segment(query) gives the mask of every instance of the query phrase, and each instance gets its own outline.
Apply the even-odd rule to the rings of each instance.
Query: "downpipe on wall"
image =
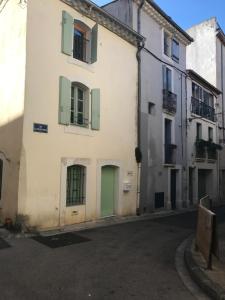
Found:
[[[137,165],[137,191],[136,210],[136,214],[140,216],[140,190],[141,170],[142,155],[141,146],[141,53],[145,45],[143,41],[142,43],[138,43],[136,56],[138,64],[138,81],[137,88],[138,86],[137,105],[137,146],[135,150],[135,154]],[[137,15],[137,30],[140,35],[141,33],[141,11],[143,6],[146,0],[142,0],[138,8]]]

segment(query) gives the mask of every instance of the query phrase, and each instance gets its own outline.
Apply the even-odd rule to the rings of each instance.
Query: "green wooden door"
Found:
[[[112,166],[104,166],[106,167],[102,167],[101,182],[101,215],[102,217],[111,216],[114,214],[115,196],[116,178],[116,168]]]

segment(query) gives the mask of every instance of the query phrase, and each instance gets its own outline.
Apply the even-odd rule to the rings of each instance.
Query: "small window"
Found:
[[[192,95],[195,99],[202,100],[203,98],[203,91],[201,87],[194,83],[192,83]]]
[[[172,58],[177,62],[179,62],[179,43],[175,40],[173,38],[172,43]]]
[[[66,202],[66,206],[68,206],[81,205],[85,203],[85,186],[86,182],[85,175],[85,167],[80,165],[73,165],[68,167],[67,168],[67,187]]]
[[[1,201],[2,191],[2,185],[3,171],[3,162],[0,158],[0,199]]]
[[[202,125],[200,123],[196,123],[196,139],[198,140],[202,138]]]
[[[168,91],[171,92],[172,92],[172,71],[168,68],[165,66],[163,66],[163,89]]]
[[[74,58],[85,62],[89,62],[90,60],[90,45],[91,31],[86,25],[81,22],[77,20],[75,20],[74,23],[74,30],[73,49],[73,56]]]
[[[166,32],[164,32],[164,54],[168,56],[170,56],[171,50],[170,52],[171,44],[171,39],[168,33]]]
[[[208,140],[212,142],[213,140],[213,128],[209,127],[208,128]]]
[[[71,106],[70,123],[74,125],[78,125],[88,127],[89,123],[89,117],[88,119],[89,111],[89,92],[88,88],[78,83],[73,83],[71,89]]]
[[[151,102],[148,102],[148,112],[149,114],[153,114],[154,112],[154,110],[155,104]]]

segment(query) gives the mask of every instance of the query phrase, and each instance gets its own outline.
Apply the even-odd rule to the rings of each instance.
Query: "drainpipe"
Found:
[[[144,42],[140,43],[138,43],[138,48],[136,56],[138,64],[138,90],[137,117],[137,146],[135,150],[135,154],[138,167],[137,174],[137,193],[136,214],[140,216],[140,184],[141,164],[142,159],[141,146],[141,52],[144,47]],[[142,0],[138,8],[137,15],[137,30],[140,35],[141,33],[141,10],[146,0]]]
[[[221,83],[222,99],[222,119],[223,135],[223,143],[225,138],[224,129],[224,125],[225,127],[224,120],[224,90],[223,86],[224,78],[223,63],[223,46],[221,42]]]
[[[223,142],[224,144],[225,137],[224,128],[225,124],[224,119],[224,85],[223,87],[224,79],[224,74],[223,67],[224,69],[223,50],[223,45],[221,41],[221,82],[222,100],[222,132]],[[221,168],[220,161],[220,155],[218,155],[218,164],[219,186],[219,198],[221,202],[221,190],[222,172],[220,172],[220,166]]]

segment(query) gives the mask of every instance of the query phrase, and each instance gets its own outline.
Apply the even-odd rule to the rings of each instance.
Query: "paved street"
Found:
[[[145,221],[140,221],[109,227],[83,231],[78,234],[91,239],[91,241],[64,247],[52,249],[31,239],[10,239],[11,248],[0,250],[0,298],[5,300],[12,299],[77,299],[81,300],[86,299],[106,300],[114,299],[118,300],[123,299],[194,299],[183,284],[177,274],[174,263],[175,252],[180,243],[191,233],[195,225],[196,214],[191,213]]]

